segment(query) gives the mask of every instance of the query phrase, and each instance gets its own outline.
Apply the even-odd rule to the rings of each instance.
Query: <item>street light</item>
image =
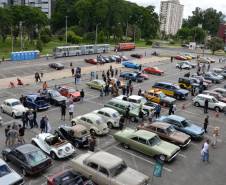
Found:
[[[22,35],[22,23],[24,22],[20,21],[19,24],[20,31],[20,35],[21,49],[22,52],[23,48],[23,44],[22,41],[23,43],[22,38],[23,38]]]
[[[66,36],[65,34],[66,39],[66,45],[67,43],[67,26],[68,28],[67,24],[67,20],[68,16],[65,16],[65,20],[66,18],[65,23],[65,25],[66,29],[65,27],[66,33],[65,32]]]
[[[95,46],[97,44],[98,32],[98,27],[100,24],[99,22],[97,25],[96,23],[96,28],[95,41]]]

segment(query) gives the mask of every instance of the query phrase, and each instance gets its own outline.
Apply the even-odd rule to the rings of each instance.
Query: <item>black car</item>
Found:
[[[63,125],[57,128],[59,129],[55,131],[55,134],[59,136],[61,138],[67,140],[74,146],[77,148],[84,148],[88,147],[88,139],[90,135],[89,136],[89,131],[84,126],[80,125],[75,125],[71,127]]]
[[[18,145],[13,147],[7,148],[6,148],[2,151],[2,155],[4,160],[7,161],[14,163],[21,171],[23,175],[33,175],[42,172],[51,166],[52,162],[51,159],[38,148],[35,146],[31,144],[26,144],[22,145]]]
[[[50,63],[49,66],[51,68],[58,70],[64,69],[64,65],[60,63]]]
[[[183,89],[191,90],[191,89],[195,88],[199,89],[200,84],[198,83],[196,83],[196,81],[190,78],[184,77],[180,77],[178,80],[179,86]]]
[[[53,105],[63,105],[61,104],[66,103],[67,99],[66,97],[61,95],[57,90],[48,89],[46,90],[42,90],[40,93],[40,95],[45,97],[46,101]]]
[[[130,56],[135,58],[139,58],[139,59],[143,57],[143,55],[139,54],[135,53],[137,54],[131,54]]]

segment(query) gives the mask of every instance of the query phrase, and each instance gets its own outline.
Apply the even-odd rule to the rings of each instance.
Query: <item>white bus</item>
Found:
[[[99,44],[97,45],[81,45],[63,46],[57,47],[53,49],[53,55],[55,58],[60,57],[78,56],[81,55],[95,54],[109,52],[110,50],[110,45],[108,44]]]

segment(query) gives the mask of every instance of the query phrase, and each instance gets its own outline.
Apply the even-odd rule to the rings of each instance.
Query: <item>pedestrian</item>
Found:
[[[31,110],[32,109],[28,110],[28,115],[27,116],[30,128],[31,130],[34,126],[34,122],[33,124],[34,118],[34,116]]]
[[[48,86],[47,82],[46,81],[44,82],[42,88],[43,86],[43,90],[47,90]]]
[[[173,111],[173,105],[172,102],[169,106],[169,113],[167,114],[171,115]]]
[[[207,139],[203,145],[202,148],[201,153],[202,161],[204,162],[206,162],[204,161],[209,162],[209,139]]]
[[[175,114],[176,110],[176,104],[173,104],[172,113],[173,114]]]
[[[19,99],[22,105],[24,105],[25,99],[25,98],[22,94],[20,98],[21,99]]]
[[[130,114],[129,116],[130,110],[130,105],[128,105],[126,109],[125,115],[126,121],[126,123],[130,123]]]
[[[115,75],[117,78],[118,74],[118,69],[115,69]]]
[[[5,145],[8,146],[9,146],[9,137],[8,132],[10,131],[11,127],[11,125],[8,125],[5,129]]]
[[[70,63],[70,67],[73,67],[73,65],[71,61]]]
[[[142,107],[142,104],[141,107],[139,109],[139,117],[141,121],[142,123],[143,121],[144,115]]]
[[[109,94],[109,85],[107,83],[104,88],[105,97],[106,96]]]
[[[173,61],[173,56],[171,56],[171,64]]]
[[[125,95],[126,93],[126,87],[124,85],[122,88],[122,94]]]
[[[41,133],[47,133],[47,119],[48,119],[47,115],[46,115],[42,117],[40,121],[40,125]]]
[[[127,85],[126,90],[126,95],[128,98],[130,91],[130,85]]]
[[[122,130],[123,130],[125,119],[125,117],[123,116],[121,116],[119,122],[119,129]]]
[[[156,107],[155,114],[156,119],[160,117],[161,109],[161,105],[158,104]]]
[[[133,85],[130,85],[129,91],[130,89],[130,95],[132,95],[133,91]]]
[[[210,69],[210,64],[209,62],[207,69],[208,72]]]
[[[21,120],[23,124],[23,127],[26,128],[28,127],[28,119],[27,114],[28,110],[27,112],[23,112],[22,117],[21,115]]]
[[[38,72],[36,72],[35,75],[35,80],[37,84],[40,79],[41,82],[41,80],[40,76]]]
[[[206,99],[204,103],[204,113],[207,114],[208,112],[208,99]]]
[[[23,144],[25,143],[24,137],[25,133],[25,128],[20,125],[22,124],[19,124],[19,142]]]
[[[208,114],[204,120],[203,128],[205,133],[207,133],[207,129],[209,122],[209,116]]]
[[[74,77],[75,86],[77,83],[76,74]]]
[[[74,68],[72,66],[71,71],[72,76],[74,76]]]
[[[142,65],[140,63],[139,67],[139,71],[143,70],[142,69]]]
[[[90,151],[94,152],[95,150],[95,139],[93,135],[93,133],[89,138],[88,143],[89,147],[89,151]]]
[[[219,127],[214,127],[213,132],[212,138],[213,137],[212,143],[212,147],[215,148],[216,148],[217,142],[217,138],[219,134]]]
[[[72,102],[69,106],[68,110],[69,112],[69,119],[71,120],[73,118],[74,108],[74,104]]]
[[[111,69],[111,76],[113,79],[114,75],[114,71],[115,70]]]
[[[33,110],[33,125],[36,129],[37,128],[39,127],[37,121],[37,110]]]
[[[16,130],[16,129],[12,127],[13,128],[9,130],[7,134],[7,135],[9,138],[9,146],[14,146],[16,143],[18,139],[19,133],[18,135],[18,130]]]
[[[142,92],[140,87],[138,91],[138,96],[141,96]]]
[[[61,104],[60,108],[61,106],[61,120],[65,121],[66,109],[66,102],[65,101]]]
[[[80,98],[81,96],[80,101],[83,102],[85,94],[83,88],[80,92]]]

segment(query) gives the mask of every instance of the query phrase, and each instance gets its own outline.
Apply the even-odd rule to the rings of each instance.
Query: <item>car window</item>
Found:
[[[152,138],[148,140],[148,141],[151,146],[157,145],[162,141],[160,139],[157,135]]]
[[[86,121],[86,118],[84,117],[79,118],[83,121]]]
[[[146,139],[140,138],[139,138],[138,142],[146,145],[147,143]]]
[[[165,133],[164,129],[160,128],[158,128],[156,129],[158,133],[162,133],[163,135]]]
[[[105,175],[108,176],[109,176],[109,174],[107,170],[108,169],[106,169],[102,167],[100,167],[99,169],[99,173],[100,172]]]
[[[93,124],[93,122],[89,119],[86,120],[86,121],[91,124]]]
[[[6,175],[11,173],[11,171],[9,167],[5,164],[4,164],[0,166],[0,177],[2,177]],[[5,181],[5,183],[6,183],[6,182]]]
[[[90,162],[86,165],[95,170],[99,169],[98,168],[98,165],[92,162]]]
[[[25,162],[26,160],[26,159],[22,153],[18,151],[15,152],[17,158],[22,161]]]
[[[131,138],[132,140],[137,141],[139,140],[138,137],[135,137]]]
[[[107,117],[112,117],[107,113],[105,113],[103,114]]]
[[[42,161],[48,157],[41,151],[39,150],[36,151],[33,151],[27,154],[26,153],[26,157],[28,161],[28,163],[32,165],[33,166],[38,164]]]
[[[99,114],[104,115],[104,112],[100,111],[98,111]]]
[[[10,103],[6,103],[7,106],[11,106],[11,104]]]

